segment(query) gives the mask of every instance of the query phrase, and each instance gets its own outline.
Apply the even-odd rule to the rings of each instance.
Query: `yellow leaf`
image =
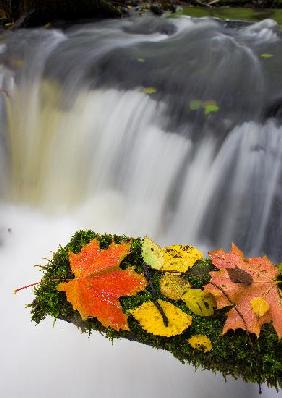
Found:
[[[207,352],[211,351],[212,347],[212,345],[211,341],[207,336],[203,335],[195,335],[188,339],[188,342],[194,349],[202,351],[206,353]]]
[[[166,273],[161,277],[160,282],[160,290],[162,294],[169,298],[173,300],[180,300],[184,294],[191,287],[189,283],[189,282],[182,278],[179,274],[170,273]]]
[[[149,301],[144,303],[139,307],[135,309],[130,311],[133,316],[140,324],[144,330],[155,335],[168,337],[175,336],[180,334],[191,325],[192,321],[192,317],[188,315],[174,305],[168,302],[162,300],[158,300],[159,305],[161,306],[168,320],[168,326],[165,326],[162,314],[160,312],[154,303],[155,302]]]
[[[192,246],[186,245],[173,245],[164,248],[164,264],[162,268],[163,271],[171,271],[186,272],[188,268],[192,267],[196,261],[203,258],[203,254],[196,248]]]
[[[193,266],[197,260],[203,259],[203,255],[198,249],[188,245],[174,245],[162,248],[154,242],[149,238],[145,237],[143,241],[142,248],[142,255],[145,262],[153,268],[158,270],[165,271],[176,271],[182,273],[187,271],[187,269]]]
[[[270,307],[267,301],[261,297],[255,297],[250,301],[252,310],[257,317],[261,317],[267,313]]]
[[[215,301],[211,294],[206,294],[208,293],[200,289],[189,289],[182,297],[181,299],[185,302],[186,306],[195,314],[201,316],[209,316],[213,315],[214,311],[214,307],[216,306]]]

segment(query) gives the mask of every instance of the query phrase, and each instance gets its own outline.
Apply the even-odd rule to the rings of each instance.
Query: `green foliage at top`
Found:
[[[179,361],[216,372],[220,371],[224,376],[230,375],[236,378],[241,378],[247,382],[264,383],[277,388],[282,387],[282,342],[278,340],[277,336],[271,324],[264,325],[259,338],[240,330],[222,335],[222,330],[226,317],[226,309],[215,311],[214,315],[209,317],[197,316],[190,311],[183,301],[172,302],[181,309],[193,317],[192,325],[180,335],[172,337],[164,337],[156,336],[146,332],[130,314],[130,310],[139,306],[146,301],[159,299],[170,301],[161,294],[159,287],[161,272],[153,269],[147,270],[150,283],[146,290],[134,296],[122,297],[121,302],[124,312],[127,313],[130,331],[116,331],[110,328],[104,328],[94,317],[83,321],[78,312],[73,310],[71,304],[67,302],[65,293],[57,291],[56,287],[61,282],[73,278],[70,268],[68,257],[70,251],[78,254],[83,246],[95,238],[99,240],[101,248],[107,248],[112,241],[119,243],[130,240],[127,236],[107,235],[100,235],[90,231],[78,231],[65,247],[60,247],[53,257],[43,269],[44,274],[40,283],[35,289],[35,300],[29,305],[33,322],[40,323],[47,315],[75,324],[83,332],[91,333],[96,330],[111,339],[124,338],[146,344],[158,349],[169,350]],[[213,268],[210,260],[197,261],[183,276],[193,287],[198,289],[210,281],[209,273]],[[134,267],[137,272],[145,272],[141,252],[142,240],[138,238],[132,240],[131,254],[123,260],[121,268]],[[205,335],[212,341],[212,350],[205,353],[192,348],[186,341],[193,335]]]

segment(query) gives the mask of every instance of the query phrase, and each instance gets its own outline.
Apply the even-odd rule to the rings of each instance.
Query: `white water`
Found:
[[[189,121],[178,129],[169,126],[171,104],[164,95],[161,101],[145,94],[141,84],[129,89],[108,85],[94,89],[84,79],[87,67],[112,48],[149,43],[150,53],[161,43],[164,47],[169,40],[166,34],[137,35],[130,37],[118,30],[116,22],[103,28],[84,28],[67,36],[58,32],[36,32],[24,43],[26,52],[19,58],[11,58],[21,71],[4,70],[2,89],[8,90],[9,98],[4,93],[0,107],[1,122],[0,141],[0,193],[3,199],[0,209],[1,312],[4,321],[1,328],[2,356],[0,387],[4,398],[107,397],[217,398],[256,397],[257,387],[230,380],[226,385],[222,378],[178,363],[170,354],[125,341],[110,343],[100,336],[81,336],[74,326],[58,321],[53,329],[50,318],[35,328],[24,305],[32,300],[32,291],[25,291],[15,297],[12,289],[40,279],[40,272],[32,265],[44,262],[43,257],[50,257],[59,244],[65,244],[78,228],[89,228],[101,232],[113,232],[132,235],[150,235],[161,243],[182,242],[196,244],[204,250],[219,245],[227,247],[234,238],[244,242],[248,251],[261,252],[279,177],[281,162],[281,129],[271,121],[264,124],[243,120],[230,130],[220,146],[217,135],[209,134],[213,125],[202,125],[204,138],[195,143],[192,135],[193,123]],[[215,79],[229,67],[228,58],[214,71],[221,42],[227,43],[225,50],[254,70],[256,76],[261,76],[261,67],[254,53],[241,42],[217,32],[208,42],[208,53]],[[180,39],[187,34],[202,33],[217,30],[217,23],[208,21],[197,24],[187,19],[178,23]],[[49,60],[51,72],[70,76],[60,85],[56,80],[44,75],[44,69]],[[273,43],[268,24],[260,38]],[[223,126],[231,125],[232,114],[225,112],[222,122]],[[52,53],[59,45],[68,63]],[[232,91],[241,79],[241,75],[232,81]],[[178,33],[172,37],[173,46],[177,47]],[[173,81],[173,71],[169,69],[167,79]],[[35,39],[33,50],[25,43]],[[249,38],[251,29],[239,33]],[[276,396],[270,389],[264,396]],[[259,80],[258,93],[264,84]],[[40,34],[39,44],[35,38]],[[189,84],[193,86],[193,75]]]
[[[23,306],[32,300],[32,292],[25,291],[14,297],[12,289],[31,281],[36,281],[40,276],[38,270],[32,268],[32,264],[42,263],[42,256],[51,257],[50,249],[55,250],[59,244],[66,243],[71,233],[82,226],[74,217],[57,218],[47,217],[30,209],[10,206],[0,209],[4,245],[0,252],[1,274],[1,296],[0,309],[3,321],[1,328],[1,354],[2,358],[0,386],[2,396],[12,398],[24,397],[35,398],[61,398],[93,397],[97,398],[148,397],[178,398],[195,397],[199,398],[240,397],[256,397],[257,388],[229,379],[226,384],[222,377],[201,371],[196,372],[187,365],[182,365],[169,354],[133,342],[123,341],[112,343],[97,334],[88,337],[80,334],[74,326],[58,320],[52,327],[52,319],[47,319],[38,326],[31,323],[28,310]],[[11,227],[11,232],[6,231]]]

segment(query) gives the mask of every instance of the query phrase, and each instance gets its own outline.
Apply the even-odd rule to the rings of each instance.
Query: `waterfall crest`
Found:
[[[217,246],[229,247],[232,240],[250,254],[267,254],[278,260],[282,254],[279,238],[281,227],[281,130],[278,117],[265,121],[266,110],[273,100],[278,101],[282,86],[282,78],[276,71],[281,62],[281,42],[275,22],[267,20],[256,24],[235,28],[214,20],[193,20],[189,18],[174,20],[145,18],[137,20],[112,21],[75,27],[64,32],[42,29],[10,33],[5,36],[1,51],[1,157],[1,193],[3,200],[14,203],[24,203],[58,214],[79,214],[91,228],[135,235],[149,234],[163,242],[188,242],[211,248]]]

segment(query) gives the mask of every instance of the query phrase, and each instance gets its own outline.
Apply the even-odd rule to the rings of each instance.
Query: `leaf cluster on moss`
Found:
[[[222,330],[226,317],[227,309],[217,310],[213,316],[203,317],[193,314],[182,301],[173,301],[161,295],[159,285],[161,272],[150,268],[149,273],[150,283],[145,290],[134,296],[122,297],[120,301],[124,311],[128,315],[129,331],[116,331],[110,328],[104,328],[96,318],[90,318],[83,321],[78,313],[66,299],[65,293],[57,290],[58,283],[74,278],[71,271],[68,256],[69,252],[77,253],[81,251],[82,247],[95,238],[99,241],[101,249],[106,249],[112,242],[119,243],[127,241],[132,241],[130,254],[121,262],[121,268],[125,269],[130,266],[140,273],[144,273],[144,267],[141,252],[142,238],[131,239],[125,236],[110,235],[108,234],[100,235],[88,229],[88,231],[78,231],[65,247],[60,247],[53,257],[43,269],[44,274],[40,283],[34,290],[35,298],[29,306],[31,310],[32,320],[37,323],[49,316],[75,324],[82,331],[90,334],[94,331],[98,331],[110,339],[124,338],[146,344],[155,348],[170,351],[179,361],[216,372],[220,371],[224,377],[230,375],[236,378],[241,378],[247,382],[264,383],[277,388],[282,387],[282,342],[278,338],[271,324],[264,325],[259,338],[240,330],[222,335]],[[193,316],[192,325],[180,335],[172,337],[165,337],[155,336],[146,332],[130,314],[130,310],[139,306],[146,301],[158,299],[170,301],[188,314]],[[210,278],[209,272],[214,269],[209,259],[199,260],[183,275],[193,287],[198,289],[209,282]],[[193,335],[205,335],[212,341],[212,350],[205,353],[192,348],[186,341]]]

